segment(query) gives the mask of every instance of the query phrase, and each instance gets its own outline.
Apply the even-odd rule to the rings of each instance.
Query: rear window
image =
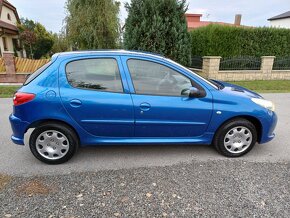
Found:
[[[95,59],[87,59],[75,61],[68,63],[66,67],[66,72],[68,81],[73,87],[83,89],[90,89],[98,91],[123,93],[123,88],[120,74],[117,61],[113,58],[99,58]]]
[[[34,80],[36,78],[50,66],[51,62],[51,61],[41,67],[28,77],[24,84],[23,84],[24,86],[28,84]]]

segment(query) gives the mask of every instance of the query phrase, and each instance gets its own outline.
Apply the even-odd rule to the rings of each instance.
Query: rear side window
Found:
[[[119,69],[118,64],[116,60],[112,58],[99,58],[97,59],[89,59],[74,61],[67,64],[66,69],[66,73],[68,81],[73,87],[77,88],[90,89],[108,92],[116,92],[120,93],[123,92],[123,88]]]
[[[43,72],[51,65],[51,62],[48,62],[48,63],[44,65],[41,67],[28,77],[24,84],[23,84],[24,86],[30,83],[31,82]]]

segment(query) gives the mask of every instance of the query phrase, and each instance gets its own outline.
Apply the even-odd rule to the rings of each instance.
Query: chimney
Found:
[[[238,26],[242,25],[241,24],[242,15],[240,14],[236,14],[235,16],[235,20],[234,25]]]

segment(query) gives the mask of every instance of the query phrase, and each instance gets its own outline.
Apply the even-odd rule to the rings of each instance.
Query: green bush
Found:
[[[211,25],[199,28],[191,31],[192,45],[192,56],[220,56],[224,57],[243,56],[258,56],[256,57],[265,56],[290,56],[290,30],[286,29],[282,29],[262,27],[257,28],[245,27],[238,27],[215,25]]]

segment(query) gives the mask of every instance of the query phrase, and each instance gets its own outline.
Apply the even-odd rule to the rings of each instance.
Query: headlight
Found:
[[[256,98],[252,98],[251,100],[255,103],[263,107],[272,111],[275,111],[275,106],[273,102],[267,100]]]

